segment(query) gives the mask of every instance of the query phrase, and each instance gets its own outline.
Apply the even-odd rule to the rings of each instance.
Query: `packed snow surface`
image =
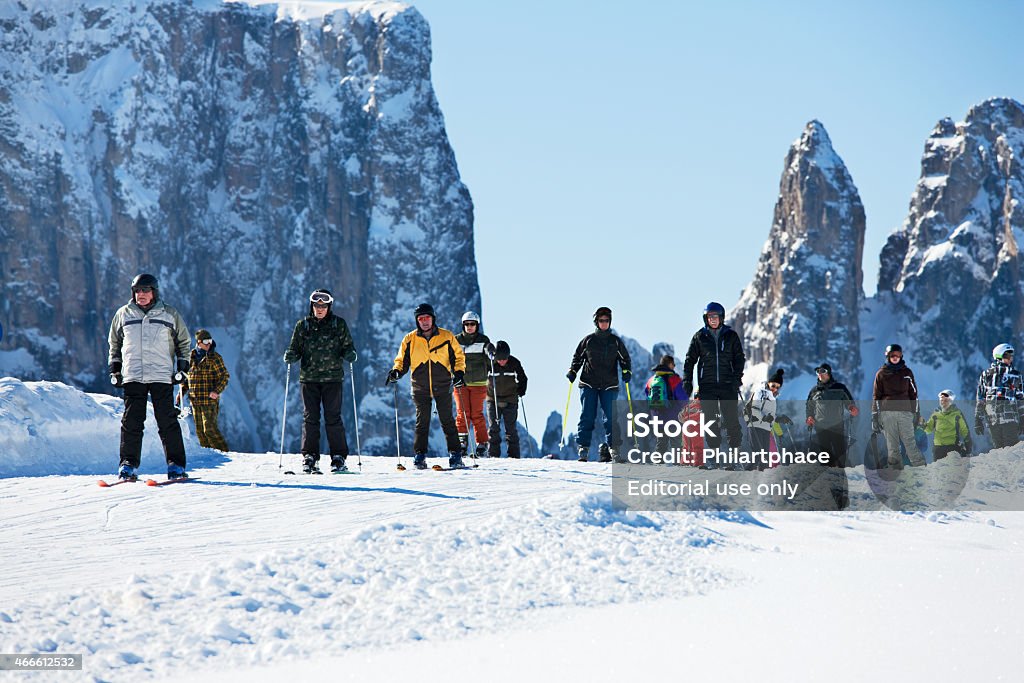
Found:
[[[901,680],[1012,680],[1021,671],[1024,592],[1016,590],[1024,536],[1024,517],[1014,512],[707,513],[621,512],[611,504],[611,465],[544,460],[480,460],[480,468],[457,472],[397,471],[394,457],[349,458],[352,475],[284,475],[299,456],[269,453],[217,455],[189,445],[192,481],[158,488],[130,482],[106,490],[96,485],[97,473],[111,481],[117,461],[117,399],[88,396],[61,384],[0,381],[0,434],[20,424],[19,442],[5,441],[0,468],[0,542],[5,559],[0,581],[0,653],[84,653],[84,674],[18,674],[26,680],[140,681],[414,680],[517,680],[633,680],[681,673],[732,680],[810,680],[826,666],[831,680],[863,680],[870,674],[899,671]],[[164,465],[150,424],[142,474],[162,479]],[[79,474],[63,474],[49,461],[61,448],[82,463]],[[1024,447],[976,457],[1021,460]],[[864,481],[851,469],[851,494]],[[958,647],[934,647],[951,639]]]

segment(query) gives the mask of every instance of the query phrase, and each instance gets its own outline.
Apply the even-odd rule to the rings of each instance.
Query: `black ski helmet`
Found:
[[[432,319],[432,323],[436,325],[436,317],[435,312],[431,304],[424,302],[417,306],[414,312],[414,319],[417,319],[417,326],[418,324],[418,318],[423,315],[429,315]]]
[[[148,273],[141,273],[136,275],[131,284],[132,297],[134,301],[134,295],[137,289],[140,288],[147,287],[152,288],[154,296],[154,303],[159,297],[159,285],[156,277]]]
[[[903,355],[903,350],[901,344],[889,344],[885,349],[885,357],[888,358],[892,353],[897,352]]]
[[[598,319],[603,316],[607,316],[611,321],[612,317],[612,313],[610,307],[602,306],[597,308],[593,315],[593,320],[595,327],[598,323]]]
[[[324,297],[321,295],[326,295],[327,310],[328,315],[332,312],[333,296],[329,290],[325,288],[320,288],[315,290],[310,294],[309,301],[309,310],[308,315],[312,318],[314,315],[313,307],[314,299],[318,298],[322,301]]]
[[[710,313],[717,313],[723,325],[724,324],[725,312],[724,306],[717,302],[711,301],[705,306],[702,317],[704,324],[708,325],[707,315]]]

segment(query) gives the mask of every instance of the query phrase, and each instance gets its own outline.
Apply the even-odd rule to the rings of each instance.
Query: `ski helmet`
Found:
[[[476,322],[479,327],[480,321],[481,323],[480,317],[478,314],[472,311],[466,311],[463,315],[461,319],[462,324],[465,325],[468,321]]]
[[[612,312],[610,308],[605,306],[597,308],[593,315],[593,321],[596,327],[598,323],[598,319],[601,317],[607,316],[610,322],[612,318]]]
[[[309,300],[310,304],[309,309],[309,315],[313,317],[314,313],[313,308],[315,303],[318,304],[327,304],[328,313],[331,312],[334,299],[330,291],[323,288],[314,290],[310,295]]]
[[[417,319],[423,315],[429,315],[434,323],[436,324],[436,316],[433,307],[429,303],[423,302],[417,306],[414,312],[414,318]]]
[[[885,349],[885,357],[888,358],[892,353],[897,352],[903,355],[903,350],[901,345],[896,343],[888,345]]]
[[[1014,354],[1014,349],[1012,345],[1006,343],[1002,343],[993,348],[992,354],[993,356],[993,360],[1001,360],[1006,354]]]
[[[719,317],[720,321],[724,323],[725,311],[724,307],[719,303],[712,301],[707,304],[704,309],[702,318],[706,326],[709,322],[707,317],[709,313],[716,313]]]
[[[938,395],[940,399],[945,396],[951,400],[955,400],[955,395],[953,391],[949,389],[940,391]]]
[[[153,301],[156,302],[159,297],[159,286],[156,277],[147,273],[141,273],[134,278],[131,284],[132,297],[134,301],[134,294],[139,290],[143,288],[151,288],[153,293]]]
[[[499,340],[496,345],[494,355],[494,361],[507,360],[510,356],[510,348],[508,343],[503,340]]]

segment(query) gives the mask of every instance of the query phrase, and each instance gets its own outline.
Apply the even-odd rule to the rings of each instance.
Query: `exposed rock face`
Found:
[[[833,148],[823,124],[811,120],[787,154],[772,226],[759,260],[757,272],[732,311],[727,309],[726,321],[740,332],[749,364],[784,365],[787,369],[787,380],[811,373],[816,363],[827,361],[855,382],[860,372],[858,307],[863,298],[862,266],[865,226],[865,215],[859,194],[846,167]]]
[[[325,286],[336,294],[335,312],[349,320],[359,351],[356,387],[364,405],[362,441],[367,452],[393,452],[392,399],[380,385],[419,300],[433,302],[442,325],[450,328],[464,309],[481,310],[474,255],[472,202],[460,178],[430,80],[430,34],[417,10],[394,3],[368,3],[334,11],[159,0],[140,0],[129,4],[6,3],[0,12],[0,309],[6,333],[0,345],[0,370],[28,378],[61,379],[95,391],[105,389],[107,328],[113,311],[128,300],[131,277],[144,270],[158,275],[164,300],[181,310],[190,328],[210,327],[233,367],[223,413],[233,448],[261,448],[278,444],[285,372],[281,357],[296,320],[307,312],[309,291]],[[291,389],[288,447],[295,448],[301,413],[296,386]],[[350,394],[346,386],[346,420],[351,430]],[[403,390],[405,424],[413,414]]]
[[[1024,155],[1024,106],[1011,99],[991,99],[971,108],[964,121],[954,123],[949,117],[939,121],[925,145],[921,176],[911,200],[910,212],[902,227],[891,235],[881,255],[878,291],[899,321],[897,336],[913,345],[915,362],[936,367],[953,365],[960,373],[961,388],[972,387],[993,346],[1006,340],[1020,343],[1024,322],[1019,244],[1024,234],[1024,172],[1020,163]]]

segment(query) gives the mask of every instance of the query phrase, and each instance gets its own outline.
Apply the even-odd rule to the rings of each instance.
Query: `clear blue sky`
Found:
[[[940,117],[962,119],[971,105],[993,96],[1024,98],[1024,61],[1019,32],[1024,23],[1024,3],[998,2],[725,3],[550,1],[485,2],[422,0],[413,3],[432,25],[433,81],[460,170],[474,200],[476,248],[484,306],[484,329],[493,339],[506,338],[532,380],[527,398],[530,432],[539,439],[549,411],[564,409],[567,385],[564,375],[577,341],[592,330],[591,313],[600,304],[614,309],[614,328],[646,345],[668,340],[681,356],[708,299],[730,308],[751,278],[770,227],[784,156],[809,119],[821,120],[853,176],[866,209],[865,288],[874,293],[879,252],[889,232],[902,223],[918,176],[924,141]],[[569,429],[579,414],[574,394]]]

